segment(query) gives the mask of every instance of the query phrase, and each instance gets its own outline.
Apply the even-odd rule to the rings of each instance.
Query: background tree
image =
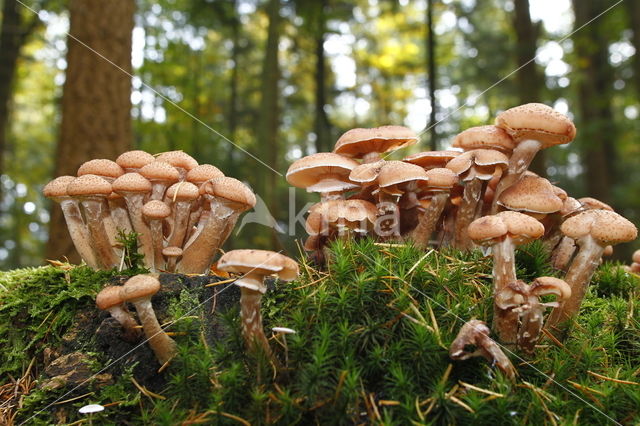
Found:
[[[98,0],[72,0],[69,5],[70,19],[67,60],[67,69],[62,98],[62,117],[60,137],[56,155],[54,175],[74,175],[81,163],[94,158],[114,158],[131,147],[132,142],[130,102],[131,82],[131,39],[135,6],[133,0],[113,0],[106,3]],[[76,255],[66,229],[60,209],[54,206],[51,215],[50,239],[47,248],[47,258],[57,258],[64,256],[75,259]]]

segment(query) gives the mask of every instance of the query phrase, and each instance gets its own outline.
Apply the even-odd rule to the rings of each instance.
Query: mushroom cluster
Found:
[[[386,126],[368,129],[351,129],[339,138],[332,153],[318,153],[299,159],[290,166],[286,178],[291,185],[320,194],[320,202],[309,210],[306,227],[309,236],[303,246],[322,267],[326,257],[326,246],[331,240],[368,235],[379,241],[409,241],[422,248],[449,246],[465,250],[484,246],[494,258],[494,315],[492,326],[502,344],[530,353],[541,335],[546,308],[553,308],[545,327],[559,339],[578,312],[592,274],[602,255],[611,251],[611,245],[636,239],[637,228],[605,204],[591,198],[575,199],[549,181],[527,170],[539,150],[573,141],[577,129],[568,117],[543,104],[531,103],[508,109],[497,116],[494,125],[484,125],[467,129],[456,136],[449,150],[414,153],[400,161],[387,161],[382,155],[416,143],[419,136],[402,126]],[[540,238],[550,252],[552,263],[564,279],[540,277],[527,284],[517,279],[515,265],[515,247]],[[557,298],[554,302],[541,302],[539,298],[552,294]]]
[[[138,237],[138,250],[143,256],[144,266],[153,272],[161,271],[199,274],[206,273],[216,253],[231,233],[240,214],[254,207],[256,200],[252,191],[240,181],[226,176],[216,167],[208,164],[201,164],[183,151],[164,152],[156,156],[137,150],[123,153],[115,160],[97,159],[86,162],[78,169],[77,176],[61,176],[48,183],[43,190],[44,195],[60,204],[74,245],[85,263],[94,269],[111,269],[121,265],[123,253],[117,242],[118,232],[136,233]]]

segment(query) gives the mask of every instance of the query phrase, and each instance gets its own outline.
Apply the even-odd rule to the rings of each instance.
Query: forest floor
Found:
[[[512,424],[637,424],[640,418],[640,322],[637,311],[640,279],[607,262],[597,271],[579,317],[565,343],[541,340],[533,357],[507,352],[519,374],[514,384],[482,358],[452,362],[447,350],[463,323],[473,318],[491,321],[491,259],[477,252],[421,250],[410,245],[378,245],[369,240],[334,244],[328,268],[323,272],[301,262],[301,277],[292,283],[271,282],[262,307],[265,332],[281,367],[277,370],[263,356],[247,354],[243,347],[238,306],[239,290],[225,278],[161,274],[162,291],[153,298],[154,310],[178,344],[179,353],[163,372],[146,344],[124,342],[119,325],[95,306],[95,295],[104,285],[121,283],[132,273],[96,272],[86,267],[63,264],[0,273],[0,424],[198,424]],[[517,251],[518,277],[527,281],[542,275],[554,275],[541,244],[532,244]],[[106,408],[90,418],[77,411],[86,404],[101,404]],[[288,327],[297,331],[285,338],[272,332],[271,327]]]

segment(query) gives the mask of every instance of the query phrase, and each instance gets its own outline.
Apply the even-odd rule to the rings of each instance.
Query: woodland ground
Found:
[[[472,318],[491,321],[491,260],[478,252],[420,250],[411,246],[381,246],[367,239],[334,244],[327,271],[318,271],[302,260],[300,278],[292,283],[274,282],[262,302],[265,330],[275,354],[286,367],[276,373],[263,357],[247,355],[243,349],[238,314],[238,289],[229,283],[204,287],[222,278],[162,274],[163,291],[152,300],[161,323],[174,322],[168,327],[179,345],[179,355],[161,374],[155,370],[159,367],[146,345],[130,345],[119,338],[120,328],[93,304],[96,292],[107,283],[122,283],[126,276],[65,264],[0,273],[0,424],[37,424],[89,422],[77,409],[93,402],[107,407],[91,419],[98,424],[249,424],[342,424],[365,423],[388,424],[516,424],[637,424],[640,418],[640,323],[637,312],[640,279],[611,264],[604,264],[597,272],[571,337],[562,344],[542,340],[533,358],[508,353],[519,374],[515,385],[483,359],[451,361],[447,349],[464,322]],[[518,251],[518,276],[525,280],[553,274],[541,245],[532,244]],[[297,334],[287,336],[286,344],[269,330],[275,326],[294,328]],[[141,272],[129,269],[125,275]]]

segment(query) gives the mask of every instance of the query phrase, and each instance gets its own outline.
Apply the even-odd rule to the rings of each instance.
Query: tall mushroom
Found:
[[[345,191],[356,189],[359,186],[349,181],[349,175],[353,169],[359,165],[356,161],[338,154],[330,153],[316,153],[302,158],[292,163],[287,172],[286,177],[288,183],[293,186],[300,188],[304,188],[309,192],[316,192],[321,194],[322,201],[326,201],[331,199],[342,198]]]
[[[167,188],[180,180],[180,174],[177,169],[167,162],[161,161],[155,161],[146,165],[137,172],[152,183],[151,200],[162,200]]]
[[[497,201],[500,206],[512,211],[517,211],[531,216],[541,221],[548,215],[558,212],[562,209],[563,201],[556,194],[551,183],[546,179],[533,176],[525,176],[508,188],[504,190]]]
[[[145,267],[152,270],[154,262],[153,242],[150,229],[144,220],[142,211],[145,199],[151,192],[152,186],[150,182],[138,173],[127,173],[113,181],[113,191],[123,196],[126,202],[132,226],[135,232],[139,234],[138,238],[139,246],[138,251],[143,254]]]
[[[158,279],[153,276],[140,274],[133,277],[126,281],[124,285],[120,288],[120,295],[123,300],[131,303],[134,305],[148,343],[160,364],[163,365],[170,361],[177,353],[177,346],[174,340],[166,334],[160,325],[156,317],[152,304],[151,299],[160,289],[161,285]]]
[[[168,240],[168,245],[181,247],[189,230],[188,229],[192,204],[195,203],[199,196],[199,190],[197,186],[189,182],[183,181],[174,184],[167,189],[166,198],[171,202],[173,207],[172,228]]]
[[[134,342],[140,337],[140,331],[137,323],[128,310],[124,301],[121,297],[121,287],[117,286],[107,286],[100,291],[96,297],[96,305],[98,309],[108,311],[114,319],[118,321],[124,330],[123,337],[125,341]]]
[[[493,278],[494,286],[493,293],[494,297],[511,283],[517,281],[515,262],[515,247],[532,241],[544,235],[544,228],[541,223],[529,216],[516,212],[505,211],[495,215],[481,217],[470,224],[468,228],[468,235],[477,245],[492,246],[493,258]],[[517,314],[501,308],[494,298],[494,318],[493,327],[501,341],[508,345],[515,345],[517,338]]]
[[[337,141],[333,152],[349,157],[362,159],[364,163],[369,163],[374,162],[380,159],[380,154],[389,152],[415,144],[418,140],[418,136],[411,130],[405,127],[392,125],[373,128],[358,128],[352,129],[344,133]]]
[[[99,264],[91,243],[91,238],[87,226],[82,217],[79,201],[69,196],[67,192],[67,185],[75,179],[73,176],[60,176],[47,184],[43,189],[43,196],[51,199],[60,204],[70,236],[75,247],[82,259],[86,262],[88,266],[94,269],[99,269]]]
[[[538,151],[556,145],[569,143],[575,138],[576,128],[569,118],[546,105],[538,103],[530,103],[506,110],[499,114],[496,119],[495,125],[507,131],[517,144],[510,158],[507,172],[496,188],[492,213],[497,212],[497,201],[501,193],[507,188],[519,180],[531,163]]]
[[[561,337],[568,322],[577,315],[593,273],[598,265],[606,246],[634,240],[637,236],[637,229],[634,224],[618,214],[607,210],[587,210],[568,219],[562,224],[561,229],[565,235],[576,240],[579,249],[566,273],[565,280],[572,290],[571,297],[552,312],[544,327],[556,335]]]
[[[109,230],[105,225],[107,216],[110,218],[106,199],[112,192],[112,185],[101,177],[89,174],[78,177],[69,183],[67,187],[67,192],[69,196],[78,198],[80,200],[93,246],[95,250],[97,262],[105,269],[110,269],[119,265],[119,257],[117,256],[111,241],[114,236],[109,237]]]
[[[153,272],[159,271],[164,265],[164,260],[163,251],[164,245],[163,226],[163,222],[171,213],[171,208],[163,202],[159,200],[152,200],[144,204],[142,211],[143,215],[148,221],[153,244],[154,259],[154,265]]]
[[[196,273],[201,274],[207,271],[217,250],[224,242],[233,228],[241,213],[255,206],[256,198],[252,191],[243,183],[233,178],[227,177],[220,177],[209,180],[201,186],[200,193],[210,204],[209,218],[200,231],[192,236],[184,247],[182,259],[177,266],[178,273]]]
[[[463,325],[455,339],[451,344],[449,352],[450,357],[455,360],[465,360],[477,356],[481,356],[488,360],[492,365],[496,365],[511,381],[515,381],[516,371],[509,359],[495,342],[489,336],[490,331],[486,324],[479,320],[472,319]]]
[[[292,259],[276,252],[261,250],[233,250],[224,254],[219,260],[217,265],[218,269],[231,273],[243,274],[234,283],[241,288],[240,304],[243,336],[247,347],[251,352],[262,351],[266,356],[271,357],[271,350],[263,329],[261,313],[261,299],[267,288],[264,282],[265,277],[273,275],[283,281],[290,281],[298,277],[298,264]]]

